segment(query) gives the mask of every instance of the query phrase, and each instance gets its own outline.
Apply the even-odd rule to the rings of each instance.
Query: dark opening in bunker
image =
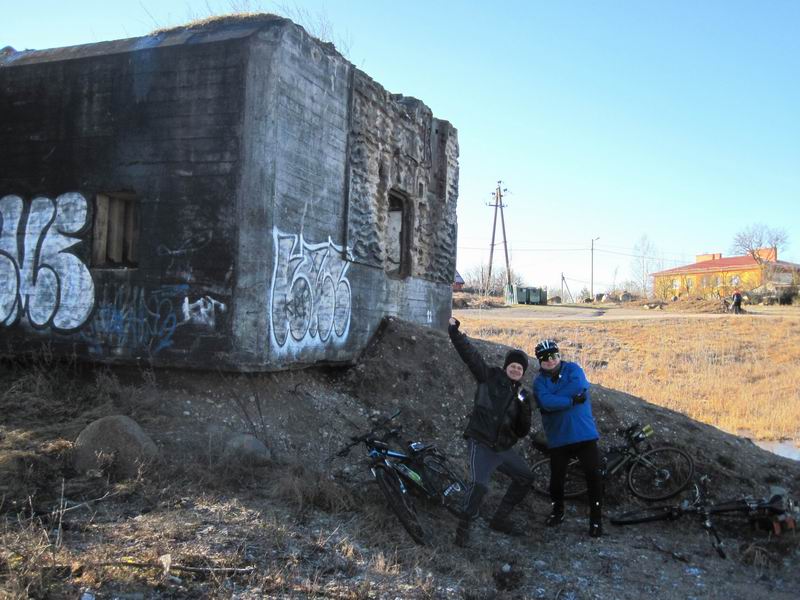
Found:
[[[93,231],[92,265],[97,267],[114,268],[128,268],[137,266],[137,250],[139,234],[139,219],[137,203],[135,194],[127,192],[123,193],[103,193],[96,196]]]
[[[386,250],[386,270],[389,275],[396,277],[407,277],[410,273],[410,202],[405,194],[397,190],[392,190],[389,194],[389,203]]]

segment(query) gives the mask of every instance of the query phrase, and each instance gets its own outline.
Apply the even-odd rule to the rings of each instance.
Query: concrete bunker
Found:
[[[456,205],[458,193],[457,131],[417,99],[390,93],[342,57],[331,44],[321,43],[292,22],[274,15],[218,20],[138,38],[49,50],[5,51],[0,55],[0,351],[10,355],[49,345],[54,351],[96,361],[257,371],[354,360],[386,314],[433,327],[444,327],[449,316],[456,250]]]

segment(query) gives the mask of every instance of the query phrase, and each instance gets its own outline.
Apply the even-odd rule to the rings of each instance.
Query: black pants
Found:
[[[563,507],[564,499],[564,487],[568,463],[573,458],[578,458],[587,482],[589,499],[592,506],[602,502],[603,490],[603,482],[597,440],[592,440],[550,449],[550,466],[551,470],[550,489],[551,501],[558,507]]]
[[[470,481],[466,503],[465,511],[469,517],[477,516],[480,505],[487,490],[491,474],[496,470],[510,477],[512,481],[501,503],[509,509],[520,502],[524,497],[532,484],[533,478],[529,465],[512,449],[501,451],[494,450],[482,443],[469,438],[469,459]]]

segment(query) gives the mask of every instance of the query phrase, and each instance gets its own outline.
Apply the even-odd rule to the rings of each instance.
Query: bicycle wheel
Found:
[[[462,514],[466,503],[467,487],[463,480],[457,476],[443,458],[433,455],[424,456],[423,463],[425,470],[425,477],[436,493],[438,498],[448,511],[457,516]]]
[[[424,546],[426,535],[424,530],[419,522],[413,501],[409,494],[401,488],[399,477],[396,473],[385,468],[375,468],[375,475],[376,480],[390,507],[414,541]]]
[[[588,489],[584,475],[577,459],[571,459],[568,464],[564,488],[564,498],[576,498],[586,493]],[[533,464],[531,471],[533,475],[532,489],[539,494],[549,497],[550,493],[549,489],[550,477],[550,459],[543,459]]]
[[[694,462],[690,455],[683,450],[673,447],[664,447],[651,450],[638,456],[632,464],[628,473],[628,484],[632,492],[637,496],[646,500],[662,500],[676,495],[688,485],[694,472]]]
[[[627,525],[661,521],[673,520],[682,516],[677,507],[662,505],[660,506],[653,506],[626,512],[616,515],[610,517],[610,521],[614,524],[619,525]]]

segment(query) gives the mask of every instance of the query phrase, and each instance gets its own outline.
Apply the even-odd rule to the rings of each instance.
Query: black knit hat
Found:
[[[523,368],[523,373],[528,367],[528,359],[527,354],[523,350],[517,349],[512,349],[506,354],[504,362],[503,369],[505,370],[507,366],[511,363],[516,363],[520,364]]]

